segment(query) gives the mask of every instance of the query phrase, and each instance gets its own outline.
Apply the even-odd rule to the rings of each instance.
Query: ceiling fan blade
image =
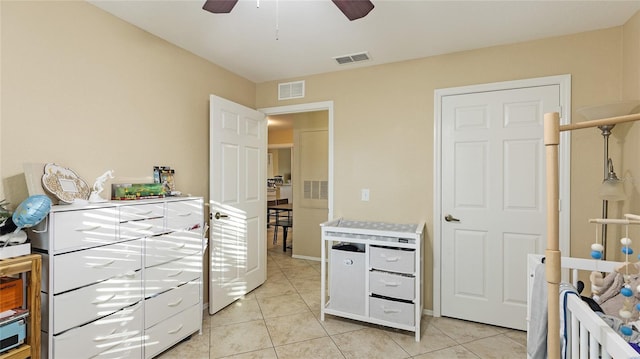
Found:
[[[342,11],[347,18],[351,21],[361,18],[367,15],[374,7],[373,3],[368,0],[332,0],[335,5]]]
[[[207,0],[202,8],[205,10],[214,13],[230,13],[230,12],[236,4],[238,0]]]

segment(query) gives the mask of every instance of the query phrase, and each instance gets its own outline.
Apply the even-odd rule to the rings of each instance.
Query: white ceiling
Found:
[[[367,17],[350,22],[330,0],[258,0],[240,0],[230,14],[214,14],[201,10],[205,0],[88,0],[93,4],[124,20],[202,57],[256,83],[375,65],[442,54],[611,27],[624,24],[640,7],[640,1],[526,1],[522,0],[502,1],[480,1],[372,0],[375,7]],[[354,64],[338,65],[332,57],[356,53],[368,51],[372,60]]]

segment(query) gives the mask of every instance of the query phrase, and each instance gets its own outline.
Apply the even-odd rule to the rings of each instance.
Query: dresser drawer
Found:
[[[408,300],[413,300],[415,297],[415,278],[413,277],[390,273],[377,271],[371,271],[369,275],[369,288],[371,293],[373,293],[384,296]]]
[[[123,308],[136,303],[142,299],[142,292],[141,271],[137,271],[129,274],[120,275],[99,283],[81,288],[54,296],[53,305],[53,313],[73,313],[73,315],[59,315],[55,317],[53,325],[53,332],[56,334],[71,328],[75,326],[84,324],[96,319],[113,313]]]
[[[61,334],[53,337],[53,358],[57,359],[82,357],[85,358],[90,358],[130,341],[133,343],[140,343],[143,333],[143,314],[142,303],[137,305],[123,309],[109,316],[91,323],[84,326],[75,328]]]
[[[187,230],[193,230],[202,233],[203,211],[203,204],[201,200],[191,200],[187,201],[171,202],[167,203],[167,228],[172,231]]]
[[[164,203],[158,203],[156,204],[140,204],[120,207],[120,212],[119,221],[123,222],[141,220],[155,218],[164,218]]]
[[[119,230],[119,236],[121,240],[140,238],[156,235],[164,232],[164,218],[155,218],[153,219],[142,220],[136,221],[132,221],[120,223]]]
[[[202,275],[202,255],[194,255],[174,261],[145,269],[145,297],[149,297],[201,277]]]
[[[146,329],[145,334],[146,338],[145,345],[145,358],[148,359],[153,357],[183,339],[199,330],[202,322],[202,310],[200,305],[194,305],[186,310],[150,328]]]
[[[193,305],[197,304],[200,299],[200,280],[189,282],[178,287],[160,294],[145,301],[145,327],[153,326],[159,322],[162,318],[166,318],[178,313]]]
[[[415,250],[411,250],[370,246],[370,266],[374,269],[378,269],[388,271],[406,273],[414,273],[415,269]]]
[[[52,285],[54,294],[59,293],[108,279],[121,274],[135,271],[140,269],[142,264],[142,252],[143,240],[133,240],[135,241],[122,242],[111,245],[83,250],[54,256],[53,260],[54,276]]]
[[[145,267],[149,267],[201,253],[202,249],[202,238],[190,232],[172,232],[172,233],[146,238]]]
[[[56,253],[110,244],[118,241],[116,230],[117,226],[117,211],[115,207],[108,208],[60,212],[56,212],[51,214],[52,243],[49,244],[55,254]]]
[[[404,325],[413,326],[415,322],[415,315],[414,304],[383,299],[382,298],[370,297],[369,300],[369,316],[373,318]]]
[[[116,346],[111,348],[104,352],[103,352],[92,358],[103,359],[139,359],[143,358],[143,351],[142,338],[136,338],[136,340],[129,341]]]

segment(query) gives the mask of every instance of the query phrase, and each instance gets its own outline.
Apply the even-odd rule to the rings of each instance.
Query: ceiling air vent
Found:
[[[357,62],[370,60],[369,54],[367,52],[363,52],[361,53],[353,54],[336,57],[334,57],[334,60],[340,65]]]
[[[282,83],[278,84],[278,100],[283,100],[300,98],[304,98],[305,94],[305,81],[298,81],[296,82]]]

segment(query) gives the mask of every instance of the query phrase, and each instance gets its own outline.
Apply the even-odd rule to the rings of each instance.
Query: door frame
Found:
[[[560,85],[560,104],[561,124],[571,124],[571,74],[562,75],[474,85],[440,89],[436,89],[434,95],[434,189],[433,196],[434,200],[433,217],[433,311],[432,316],[441,317],[441,272],[442,261],[441,257],[442,231],[441,227],[442,209],[442,147],[442,110],[441,105],[443,97],[447,96],[532,87],[554,85]],[[570,150],[571,146],[569,133],[565,131],[560,134],[561,138],[559,149],[559,195],[560,199],[559,210],[559,234],[560,242],[559,247],[562,253],[570,253]]]
[[[319,102],[264,108],[259,108],[258,110],[267,116],[320,111],[328,111],[328,194],[328,220],[333,220],[333,209],[334,159],[334,105],[333,101],[324,101],[323,102]],[[266,172],[265,174],[264,182],[266,183]]]

